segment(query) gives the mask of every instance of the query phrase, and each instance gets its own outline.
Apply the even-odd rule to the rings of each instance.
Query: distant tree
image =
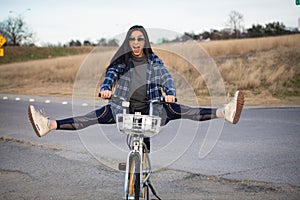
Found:
[[[93,46],[92,42],[88,41],[90,40],[85,40],[83,43],[84,46]]]
[[[232,31],[234,35],[235,38],[238,38],[239,37],[241,32],[242,32],[243,27],[242,23],[244,20],[244,18],[242,14],[236,11],[231,11],[229,15],[229,18],[227,23],[229,27]]]
[[[221,30],[221,39],[230,39],[231,35],[231,29],[226,28],[228,29],[224,28],[226,29]]]
[[[78,40],[76,40],[76,41],[72,39],[69,43],[69,46],[81,46],[82,45],[80,41]]]
[[[102,46],[107,46],[107,42],[105,38],[101,38],[100,41],[99,39],[97,45]]]
[[[201,35],[203,40],[210,39],[211,35],[210,32],[206,31],[204,31]]]
[[[181,38],[182,42],[185,42],[192,39],[193,38],[193,34],[192,34],[185,32],[184,33],[184,34]]]
[[[213,29],[210,31],[210,36],[211,40],[220,40],[222,37],[222,35],[220,31]]]
[[[7,42],[5,43],[8,45],[12,45],[19,46],[25,44],[33,44],[33,34],[29,29],[24,20],[21,16],[17,16],[19,17],[10,17],[7,19],[1,22],[0,23],[0,33],[5,37]]]
[[[258,24],[256,25],[253,24],[251,28],[247,29],[248,36],[251,37],[260,37],[264,36],[265,32],[265,30],[263,26]]]
[[[69,42],[69,46],[75,46],[75,41],[73,39]]]
[[[83,44],[78,40],[76,40],[76,46],[81,46]]]
[[[196,34],[192,32],[193,33],[189,33],[188,36],[192,37],[190,38],[194,40],[199,40],[200,38],[200,34]]]
[[[107,45],[110,46],[118,46],[118,40],[114,38],[109,40],[108,39]]]
[[[276,35],[281,35],[286,33],[286,28],[284,24],[282,23],[276,22],[272,22],[274,23],[269,23],[265,25],[265,35],[269,36]]]

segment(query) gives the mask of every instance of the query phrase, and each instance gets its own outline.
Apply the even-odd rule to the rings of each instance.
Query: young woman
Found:
[[[173,80],[170,74],[159,57],[153,53],[146,30],[142,26],[136,25],[130,28],[123,43],[113,57],[110,64],[107,68],[105,77],[100,90],[101,98],[110,98],[112,95],[112,88],[115,87],[114,95],[127,100],[130,102],[129,113],[140,112],[147,115],[149,110],[148,105],[149,100],[153,100],[158,99],[163,96],[162,91],[165,93],[165,103],[161,105],[155,105],[154,114],[162,117],[162,126],[172,120],[182,118],[200,121],[218,118],[224,118],[229,122],[234,124],[238,122],[240,117],[244,102],[244,97],[241,91],[236,92],[233,100],[223,108],[216,109],[214,108],[195,108],[175,103],[176,91]],[[36,110],[34,106],[30,105],[28,109],[29,114],[29,118],[37,135],[41,137],[53,130],[74,130],[81,129],[94,124],[110,124],[115,123],[115,115],[122,112],[122,108],[119,101],[113,99],[110,103],[102,107],[83,116],[74,117],[58,120],[51,120],[46,117]]]

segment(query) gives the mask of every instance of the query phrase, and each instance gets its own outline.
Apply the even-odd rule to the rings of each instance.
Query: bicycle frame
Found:
[[[151,165],[149,156],[147,146],[144,142],[144,137],[146,133],[151,135],[158,134],[161,122],[161,118],[153,115],[153,103],[161,103],[166,101],[162,96],[159,100],[153,100],[149,102],[149,115],[141,115],[141,113],[127,114],[126,110],[129,106],[130,103],[122,98],[115,96],[111,96],[111,99],[122,100],[123,114],[117,114],[116,119],[117,127],[119,132],[126,134],[129,136],[129,143],[127,138],[127,140],[130,151],[127,156],[126,169],[125,181],[124,188],[124,199],[140,199],[140,197],[145,198],[145,187],[147,190],[147,199],[149,200],[149,188],[150,188],[154,196],[160,200],[161,200],[157,195],[150,181],[150,176],[152,173]],[[138,194],[135,195],[134,184],[130,184],[128,180],[133,180],[133,177],[129,177],[132,173],[133,170],[135,174],[138,174],[138,178],[139,182],[137,188]],[[131,161],[136,155],[138,162],[132,170]],[[123,166],[121,162],[118,167]],[[101,97],[101,93],[99,93],[99,97]],[[177,100],[175,97],[175,103]],[[136,169],[136,165],[138,166]]]
[[[117,114],[117,124],[118,130],[122,133],[127,134],[127,143],[130,149],[130,150],[127,156],[126,167],[126,171],[124,183],[124,199],[136,199],[145,198],[145,187],[147,187],[147,196],[149,200],[148,186],[150,186],[152,191],[153,188],[150,182],[150,176],[152,172],[150,160],[147,147],[144,141],[145,134],[157,134],[159,130],[161,119],[160,117],[154,116],[152,115],[153,111],[153,102],[150,102],[150,108],[149,115],[141,115],[141,113],[127,114],[126,110],[129,106],[129,102],[124,101],[122,102],[123,110],[123,114]]]
[[[149,181],[150,176],[152,172],[151,170],[151,166],[149,156],[147,152],[146,146],[144,143],[144,135],[142,134],[134,134],[130,136],[131,145],[130,143],[131,149],[129,153],[128,153],[126,165],[126,169],[124,189],[124,195],[125,199],[129,199],[134,198],[134,185],[128,181],[133,180],[129,177],[133,171],[139,175],[140,184],[139,189],[140,187],[140,192],[139,196],[143,198],[145,198],[145,194],[144,187],[145,183]],[[134,169],[133,170],[131,165],[130,167],[131,159],[132,157],[138,155],[139,161],[139,166],[133,166],[139,170]]]

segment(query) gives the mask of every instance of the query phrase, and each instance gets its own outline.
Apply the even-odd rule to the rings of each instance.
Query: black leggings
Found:
[[[111,124],[116,123],[111,110],[110,105],[107,105],[100,108],[85,115],[81,116],[64,119],[56,121],[58,130],[77,130],[82,129],[91,125],[98,124]],[[165,112],[164,113],[166,116],[166,122],[163,124],[167,124],[171,120],[180,119],[180,118],[193,120],[196,121],[201,121],[208,120],[216,118],[216,109],[212,108],[207,108],[191,107],[178,104],[174,103],[170,104],[166,103],[163,107]]]

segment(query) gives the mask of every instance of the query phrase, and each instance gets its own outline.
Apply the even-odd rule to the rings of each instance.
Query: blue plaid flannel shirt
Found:
[[[152,100],[159,99],[162,95],[162,89],[167,95],[171,95],[176,96],[176,90],[174,85],[174,81],[172,77],[164,65],[162,61],[158,56],[153,53],[149,56],[148,60],[147,73],[146,77],[147,79],[147,99]],[[113,84],[117,81],[114,93],[117,97],[120,97],[128,100],[132,71],[133,65],[131,62],[131,66],[129,70],[126,70],[125,64],[121,64],[110,67],[107,72],[103,82],[101,85],[100,90],[112,90]],[[117,113],[122,113],[123,107],[118,103],[114,101],[110,103],[114,115],[119,114]]]

